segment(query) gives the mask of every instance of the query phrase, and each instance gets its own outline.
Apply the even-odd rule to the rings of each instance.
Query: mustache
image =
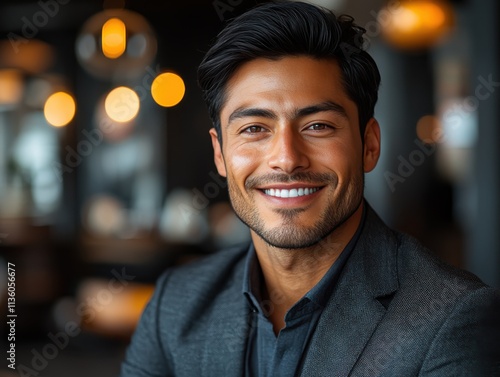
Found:
[[[299,172],[292,174],[278,174],[272,173],[254,177],[250,177],[245,181],[245,189],[253,189],[258,187],[275,183],[294,183],[298,182],[303,183],[307,183],[318,186],[323,186],[329,184],[336,186],[338,182],[338,178],[336,174],[332,173]]]

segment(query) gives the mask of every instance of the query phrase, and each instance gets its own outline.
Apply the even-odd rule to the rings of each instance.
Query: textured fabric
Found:
[[[273,300],[263,300],[260,295],[264,284],[262,273],[254,247],[250,247],[245,265],[243,285],[243,293],[248,299],[253,312],[252,325],[248,337],[246,369],[245,377],[275,377],[288,376],[299,368],[304,352],[313,333],[322,311],[326,305],[340,274],[358,239],[365,220],[365,210],[362,219],[355,234],[334,263],[319,282],[300,300],[286,312],[285,321],[286,327],[276,336],[274,332],[272,323],[267,318],[273,309]]]
[[[499,312],[493,312],[492,307],[498,308],[500,299],[498,290],[485,286],[476,276],[442,264],[412,238],[390,230],[369,208],[365,223],[358,241],[340,276],[322,313],[308,347],[298,376],[318,377],[329,376],[373,377],[416,376],[434,377],[451,376],[500,376]],[[247,339],[251,325],[251,307],[241,292],[245,258],[247,246],[219,252],[198,262],[166,271],[158,281],[156,291],[144,312],[127,352],[120,377],[172,376],[183,377],[240,377],[244,375]]]

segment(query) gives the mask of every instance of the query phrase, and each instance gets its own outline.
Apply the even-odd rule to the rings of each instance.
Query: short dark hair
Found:
[[[206,54],[198,69],[198,81],[207,104],[210,117],[222,144],[220,113],[225,101],[226,84],[236,69],[244,63],[257,58],[278,59],[288,56],[310,56],[317,59],[330,58],[337,60],[341,70],[344,87],[349,98],[357,104],[360,130],[362,139],[367,122],[374,116],[374,108],[378,98],[378,90],[380,83],[380,73],[374,60],[364,49],[364,29],[355,24],[352,17],[344,15],[337,17],[330,11],[307,3],[288,1],[281,1],[262,4],[232,20],[219,34],[214,44]]]

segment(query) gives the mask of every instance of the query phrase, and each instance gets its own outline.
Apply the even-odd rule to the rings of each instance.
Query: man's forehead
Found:
[[[223,122],[229,121],[229,116],[238,109],[253,108],[266,109],[272,111],[278,106],[282,109],[286,109],[287,113],[300,113],[301,109],[321,104],[332,103],[336,105],[324,110],[336,110],[346,113],[344,102],[349,101],[352,105],[356,106],[348,97],[345,90],[339,66],[334,59],[319,59],[303,56],[297,57],[293,56],[274,60],[260,58],[247,62],[238,68],[228,81],[220,114]]]

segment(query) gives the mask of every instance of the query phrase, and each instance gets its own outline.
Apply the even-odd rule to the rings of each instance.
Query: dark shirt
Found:
[[[364,210],[362,220],[354,236],[331,267],[319,282],[301,299],[289,309],[285,316],[285,326],[276,337],[273,329],[273,325],[267,318],[273,310],[273,302],[279,302],[280,297],[279,293],[269,295],[271,300],[262,300],[261,296],[264,280],[254,247],[250,247],[245,266],[243,292],[247,298],[252,309],[252,317],[246,355],[246,377],[285,377],[294,376],[301,367],[303,356],[323,310],[331,294],[343,267],[358,239],[365,219]],[[328,247],[320,242],[318,247]]]

